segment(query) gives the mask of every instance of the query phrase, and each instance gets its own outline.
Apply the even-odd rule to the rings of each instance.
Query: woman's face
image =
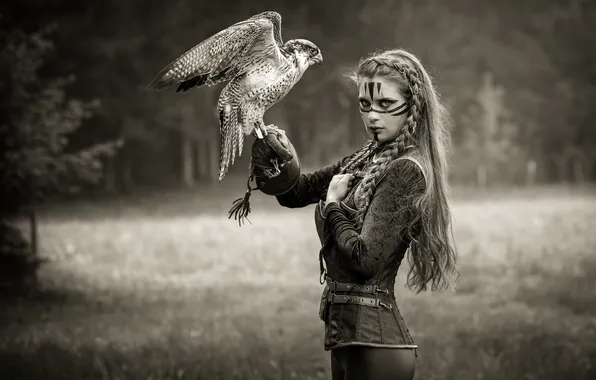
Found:
[[[358,83],[359,93],[359,102],[360,112],[368,135],[376,141],[382,143],[396,138],[399,134],[406,118],[408,109],[406,100],[401,93],[398,85],[391,81],[382,77],[376,76],[372,78],[361,78]]]

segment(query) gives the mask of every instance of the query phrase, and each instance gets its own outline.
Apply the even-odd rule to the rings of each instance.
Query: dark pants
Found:
[[[347,346],[331,350],[331,360],[332,380],[413,380],[414,376],[416,356],[414,349],[388,348],[379,348],[355,345],[353,346]]]

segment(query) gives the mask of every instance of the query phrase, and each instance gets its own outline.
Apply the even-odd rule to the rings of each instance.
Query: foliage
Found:
[[[454,175],[454,179],[458,182],[475,184],[483,187],[491,184],[494,178],[511,182],[519,181],[520,171],[522,177],[527,159],[527,151],[519,142],[518,138],[519,128],[505,104],[505,97],[506,93],[503,86],[494,85],[491,74],[484,73],[482,84],[475,95],[476,101],[469,106],[468,111],[461,116],[460,124],[463,131],[457,150],[453,154],[453,163],[459,170]]]
[[[516,148],[517,160],[534,159],[545,172],[557,172],[551,163],[566,150],[578,151],[587,164],[596,162],[596,157],[591,148],[596,142],[593,130],[595,90],[594,71],[596,24],[588,21],[596,14],[596,2],[584,0],[523,1],[455,0],[447,2],[436,0],[377,1],[373,4],[354,0],[288,2],[268,0],[257,3],[228,0],[223,3],[180,0],[173,3],[133,0],[128,2],[91,0],[85,9],[73,0],[58,0],[62,7],[38,4],[31,0],[26,0],[22,12],[33,10],[45,20],[57,20],[60,24],[55,41],[62,62],[52,70],[76,72],[78,80],[69,87],[68,94],[101,99],[101,107],[96,110],[95,128],[88,128],[85,135],[94,142],[115,135],[125,136],[130,143],[116,167],[122,169],[131,161],[143,163],[131,169],[139,178],[146,164],[163,177],[179,167],[179,138],[217,137],[217,119],[214,106],[223,85],[193,90],[182,95],[169,91],[155,93],[146,91],[146,85],[160,69],[183,52],[224,27],[264,10],[276,10],[283,15],[283,38],[307,38],[319,44],[325,58],[324,64],[309,71],[286,97],[265,115],[283,124],[297,148],[313,166],[326,165],[324,150],[339,151],[345,148],[337,139],[329,144],[329,134],[347,136],[349,150],[361,143],[363,136],[353,88],[342,75],[355,66],[361,56],[384,47],[403,47],[419,55],[433,76],[455,121],[453,151],[464,150],[476,125],[467,121],[479,101],[477,92],[485,73],[490,73],[506,95],[503,99]],[[474,165],[462,161],[451,168],[458,179],[473,175]],[[509,181],[506,176],[495,175],[494,181]],[[593,179],[596,173],[585,173]]]
[[[0,212],[4,214],[16,214],[31,204],[60,193],[77,191],[82,184],[98,181],[102,173],[101,158],[113,154],[119,143],[113,141],[95,144],[79,150],[69,149],[69,137],[82,126],[83,122],[91,117],[100,104],[96,101],[87,102],[67,97],[66,86],[74,81],[74,76],[54,79],[44,79],[39,75],[54,46],[47,36],[53,28],[47,28],[35,33],[29,34],[19,31],[0,31],[0,43],[3,47],[0,57],[0,95],[2,99],[0,129],[0,150],[3,156],[0,162],[0,180],[2,184],[0,196],[3,200]]]
[[[82,185],[96,182],[102,175],[102,158],[112,156],[121,142],[117,141],[98,143],[79,149],[73,149],[69,144],[69,138],[80,129],[84,122],[93,116],[99,105],[97,101],[87,102],[67,96],[66,87],[74,81],[74,76],[47,79],[41,75],[50,58],[54,46],[47,35],[53,30],[49,27],[34,33],[28,33],[18,30],[0,30],[0,45],[4,47],[0,53],[0,96],[3,100],[0,106],[0,151],[2,155],[0,162],[0,196],[2,200],[0,208],[0,279],[3,289],[22,290],[22,285],[32,285],[29,280],[34,279],[40,262],[31,246],[12,223],[37,203],[57,194],[77,192]]]

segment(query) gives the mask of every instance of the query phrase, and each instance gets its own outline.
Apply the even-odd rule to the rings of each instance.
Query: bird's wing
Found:
[[[275,40],[274,33],[274,27],[271,21],[265,18],[252,18],[235,24],[203,41],[186,52],[163,69],[150,84],[149,88],[159,90],[189,81],[194,85],[208,84],[212,85],[223,81],[227,81],[238,75],[242,74],[246,69],[247,58],[256,55],[261,55],[260,60],[272,59],[277,66],[284,58]]]
[[[273,36],[275,41],[280,49],[282,48],[284,44],[281,33],[281,24],[282,20],[281,16],[278,12],[272,11],[266,11],[251,17],[249,20],[260,19],[268,19],[273,25],[273,31],[274,35]]]

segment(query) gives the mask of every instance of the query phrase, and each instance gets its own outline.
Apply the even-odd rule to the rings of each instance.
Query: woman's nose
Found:
[[[373,110],[371,110],[368,115],[368,120],[371,122],[377,121],[381,118],[380,117],[379,113]]]

